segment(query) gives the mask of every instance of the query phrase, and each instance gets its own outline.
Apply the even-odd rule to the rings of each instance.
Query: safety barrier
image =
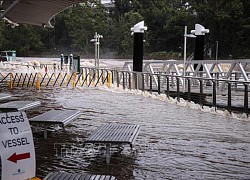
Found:
[[[57,86],[64,87],[71,87],[76,88],[77,86],[81,87],[85,86],[84,85],[89,87],[92,86],[96,87],[99,83],[99,85],[103,85],[108,84],[106,85],[110,87],[111,84],[110,79],[110,75],[108,71],[97,71],[90,70],[85,73],[78,74],[74,73],[66,73],[62,72],[56,73],[44,73],[46,74],[38,73],[29,73],[31,74],[25,73],[26,74],[21,73],[17,73],[13,74],[14,73],[9,73],[6,75],[0,74],[0,84],[3,84],[8,85],[10,90],[11,90],[15,87],[34,87],[39,90],[43,87],[53,87]]]
[[[94,87],[102,85],[106,85],[109,87],[112,85],[118,87],[122,86],[123,89],[139,89],[143,91],[155,92],[159,94],[164,93],[168,97],[172,96],[177,98],[180,103],[181,96],[189,101],[194,101],[198,103],[202,106],[207,105],[205,99],[207,96],[212,98],[210,105],[216,108],[220,106],[222,107],[218,100],[218,96],[227,98],[223,107],[227,109],[230,113],[234,109],[239,109],[247,114],[249,113],[249,97],[248,99],[250,81],[241,81],[211,78],[196,77],[172,75],[170,74],[154,74],[146,72],[141,72],[121,71],[110,69],[99,69],[86,67],[82,67],[81,74],[60,72],[58,73],[37,73],[15,74],[9,73],[6,75],[0,73],[0,84],[8,85],[10,90],[16,87],[34,87],[37,89],[48,87],[53,87],[57,86],[62,87],[71,87],[73,88],[86,86],[87,87]],[[236,96],[240,99],[240,107],[236,107],[232,105]],[[221,91],[219,84],[225,84],[225,90]],[[154,79],[158,82],[156,84]]]

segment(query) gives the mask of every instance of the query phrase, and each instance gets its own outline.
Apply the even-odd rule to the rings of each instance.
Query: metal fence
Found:
[[[86,67],[82,67],[80,74],[60,72],[56,73],[48,73],[20,74],[16,73],[16,74],[9,73],[5,75],[0,73],[0,86],[8,86],[10,90],[16,87],[28,88],[33,87],[39,89],[46,87],[53,87],[57,86],[62,87],[70,87],[74,88],[79,87],[94,87],[103,85],[121,87],[124,89],[138,89],[142,91],[147,91],[151,93],[166,94],[167,97],[176,97],[179,103],[181,98],[183,98],[189,102],[194,101],[198,103],[202,106],[207,105],[215,107],[222,107],[226,109],[230,112],[234,110],[239,110],[249,114],[249,99],[248,97],[250,81],[228,80],[224,79],[196,77],[184,76],[160,73],[136,72],[108,69],[99,69]],[[227,96],[226,101],[223,106],[218,102],[219,100],[218,96],[225,98]],[[232,104],[235,100],[236,96],[241,104],[238,107]],[[206,97],[211,97],[211,101],[209,104],[206,100]],[[224,87],[223,91],[219,88],[224,83]]]

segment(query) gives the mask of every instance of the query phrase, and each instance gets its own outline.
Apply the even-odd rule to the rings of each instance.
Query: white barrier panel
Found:
[[[35,177],[35,171],[36,167],[35,160],[35,153],[34,148],[33,137],[29,122],[27,117],[24,112],[15,112],[11,113],[4,113],[0,114],[0,150],[2,169],[2,173],[1,180],[23,180]]]

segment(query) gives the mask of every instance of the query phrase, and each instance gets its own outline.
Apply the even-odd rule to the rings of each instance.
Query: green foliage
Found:
[[[160,51],[158,52],[154,52],[149,55],[149,58],[152,59],[177,59],[179,58],[179,54],[180,53],[171,51],[169,52],[164,51]]]
[[[187,1],[171,0],[116,0],[114,8],[107,11],[100,2],[99,0],[87,0],[82,3],[69,8],[55,17],[51,21],[55,28],[53,29],[46,29],[39,27],[25,25],[21,25],[13,29],[2,21],[0,23],[0,50],[13,49],[17,50],[18,55],[28,56],[34,54],[40,54],[45,51],[51,52],[56,50],[56,54],[77,52],[83,55],[89,55],[93,56],[94,50],[94,45],[90,41],[96,32],[103,35],[104,39],[101,39],[101,53],[116,54],[126,57],[132,57],[133,47],[133,37],[131,34],[130,28],[143,19],[148,28],[144,35],[146,40],[145,47],[145,54],[150,54],[150,57],[155,59],[160,58],[164,59],[171,58],[178,58],[178,54],[182,51],[183,42],[184,26],[187,25],[189,30],[193,29],[195,24],[198,23],[203,25],[210,30],[210,34],[206,36],[206,41],[213,43],[219,40],[219,56],[227,58],[230,53],[235,58],[250,58],[250,38],[249,34],[250,26],[250,0],[191,0]],[[194,44],[193,40],[188,40],[188,51],[192,51],[190,46]]]
[[[107,18],[107,14],[102,6],[99,1],[92,0],[94,1],[88,1],[72,7],[66,17],[66,24],[68,29],[69,35],[72,39],[72,47],[76,49],[77,50],[81,50],[83,49],[85,53],[89,52],[89,51],[93,45],[89,43],[92,38],[93,40],[94,33],[97,32],[105,37],[106,34],[105,31],[107,29],[108,23]]]
[[[40,34],[37,32],[41,31],[36,28],[38,27],[26,25],[21,25],[13,29],[10,26],[4,25],[4,29],[3,33],[1,33],[4,38],[2,42],[2,48],[3,46],[5,50],[16,50],[18,54],[18,55],[27,56],[35,52],[40,53],[44,50],[44,44],[41,40]]]

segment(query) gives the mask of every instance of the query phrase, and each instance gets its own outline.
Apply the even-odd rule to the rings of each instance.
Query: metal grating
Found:
[[[12,96],[10,94],[2,93],[0,93],[0,100],[2,100],[10,98]]]
[[[39,106],[41,103],[38,101],[14,101],[6,103],[0,105],[0,110],[5,112],[8,111],[23,111]]]
[[[29,121],[32,123],[37,123],[35,122],[42,123],[60,124],[66,125],[81,115],[81,112],[77,110],[51,110],[45,113],[32,118]]]
[[[80,174],[72,173],[74,174],[66,173],[58,172],[54,172],[49,174],[42,180],[116,180],[116,178],[112,176],[106,175],[98,175],[84,174]]]
[[[86,139],[85,143],[102,143],[121,144],[133,144],[136,139],[138,135],[140,130],[140,126],[138,125],[130,125],[112,124],[108,124],[100,127],[89,137]]]

